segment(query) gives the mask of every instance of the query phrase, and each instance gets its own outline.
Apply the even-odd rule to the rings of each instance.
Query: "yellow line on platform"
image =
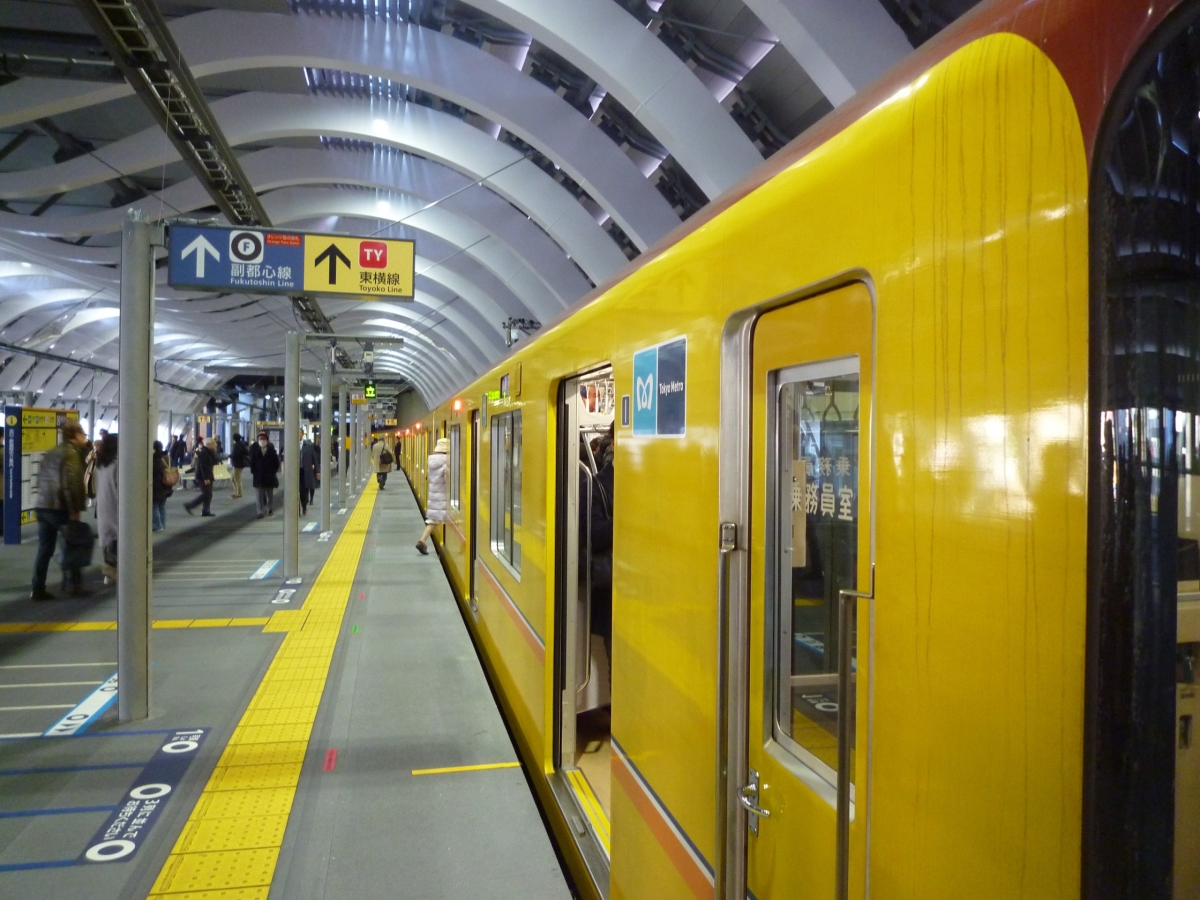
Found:
[[[507,762],[501,763],[473,765],[438,768],[411,770],[411,775],[417,776],[450,773],[515,768],[520,766],[520,762]]]
[[[113,621],[83,621],[74,622],[0,623],[0,633],[16,633],[50,631],[109,631],[117,629],[117,623]],[[267,626],[271,617],[247,617],[240,618],[156,620],[152,624],[155,629],[209,628]]]
[[[350,598],[377,493],[374,480],[369,482],[309,593],[299,614],[270,620],[285,635],[274,658],[241,719],[147,898],[182,900],[265,900],[268,894],[309,741],[347,604]]]

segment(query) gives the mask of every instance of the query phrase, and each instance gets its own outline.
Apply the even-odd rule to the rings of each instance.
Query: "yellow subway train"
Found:
[[[1194,726],[1200,615],[1200,3],[1122,0],[1001,0],[984,4],[763,165],[747,183],[712,204],[564,319],[549,324],[486,375],[400,433],[397,456],[422,504],[434,437],[449,438],[449,524],[436,534],[437,548],[575,881],[586,896],[617,898],[1008,900],[1019,898],[1200,899],[1200,756]]]

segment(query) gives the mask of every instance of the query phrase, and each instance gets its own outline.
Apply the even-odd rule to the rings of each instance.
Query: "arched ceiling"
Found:
[[[505,353],[504,320],[555,318],[821,117],[895,65],[910,50],[967,11],[977,0],[543,0],[190,0],[163,0],[157,5],[254,191],[276,227],[413,238],[417,247],[415,298],[405,303],[319,298],[336,331],[403,337],[404,343],[377,356],[376,370],[402,379],[429,404],[442,400]],[[131,206],[155,220],[220,218],[212,199],[123,78],[72,0],[0,0],[0,394],[34,394],[41,403],[89,398],[115,405],[120,227]],[[173,291],[159,265],[155,340],[163,408],[185,411],[225,382],[228,367],[278,368],[286,330],[304,328],[287,297]]]

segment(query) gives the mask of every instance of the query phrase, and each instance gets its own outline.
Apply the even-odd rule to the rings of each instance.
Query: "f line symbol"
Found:
[[[181,251],[181,259],[185,259],[190,255],[195,255],[195,277],[200,278],[205,277],[206,254],[211,254],[215,262],[220,262],[220,253],[203,235],[199,235]]]

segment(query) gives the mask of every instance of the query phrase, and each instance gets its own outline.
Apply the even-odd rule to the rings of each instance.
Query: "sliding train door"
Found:
[[[733,813],[738,816],[742,858],[735,860],[751,896],[764,900],[829,900],[863,896],[869,771],[868,695],[872,566],[871,489],[871,433],[873,300],[866,286],[856,283],[764,313],[753,327],[751,361],[750,451],[742,489],[748,498],[748,565],[743,583],[747,631],[743,648],[748,678],[729,715],[744,715],[745,765],[730,766],[738,778]]]
[[[476,570],[478,523],[478,495],[480,439],[480,410],[472,410],[470,414],[469,505],[468,601],[473,612],[477,614],[478,608],[476,598]]]
[[[558,408],[558,501],[555,627],[555,776],[551,783],[565,816],[575,831],[583,858],[601,891],[606,892],[610,838],[612,573],[615,447],[614,442],[615,384],[611,367],[566,380],[560,388]]]

